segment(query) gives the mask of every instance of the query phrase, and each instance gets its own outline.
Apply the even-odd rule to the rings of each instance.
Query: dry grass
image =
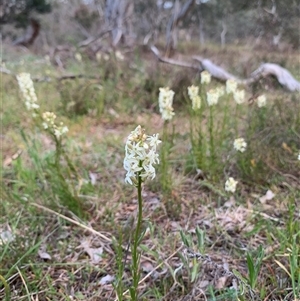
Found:
[[[293,276],[299,281],[300,198],[299,165],[293,158],[295,149],[299,148],[299,95],[292,96],[269,83],[267,79],[259,83],[259,89],[269,84],[268,98],[274,111],[273,117],[260,128],[257,124],[253,148],[255,162],[263,164],[258,174],[241,173],[237,165],[230,163],[228,169],[240,178],[239,189],[235,195],[229,196],[224,191],[224,181],[212,182],[205,176],[200,175],[193,169],[186,169],[186,161],[189,154],[189,128],[185,86],[197,80],[197,74],[151,61],[149,53],[142,54],[149,60],[136,63],[137,67],[124,71],[125,62],[115,62],[116,78],[111,74],[105,79],[100,76],[110,72],[96,65],[88,71],[92,74],[100,71],[99,91],[91,89],[86,98],[81,94],[76,98],[76,81],[59,88],[55,80],[49,83],[36,83],[38,97],[44,109],[50,108],[60,114],[63,121],[68,124],[70,131],[64,146],[81,177],[76,186],[86,214],[84,218],[80,218],[61,205],[46,176],[54,146],[47,136],[32,127],[30,119],[21,105],[16,83],[12,77],[3,75],[3,105],[7,116],[3,119],[2,153],[4,165],[0,211],[0,234],[5,233],[11,238],[10,244],[0,243],[0,274],[9,286],[10,294],[7,300],[116,300],[111,280],[105,283],[106,276],[115,276],[117,268],[116,251],[112,238],[127,234],[125,225],[137,212],[137,194],[131,187],[125,186],[122,164],[124,156],[124,140],[137,123],[144,125],[149,133],[162,132],[162,121],[157,113],[156,102],[158,87],[169,85],[176,90],[174,129],[174,145],[170,157],[170,166],[172,177],[172,187],[168,194],[162,194],[159,178],[146,184],[143,191],[144,205],[144,227],[147,231],[140,247],[143,251],[141,266],[143,279],[140,284],[140,300],[283,300],[287,301],[295,299],[291,277],[291,253],[295,256],[294,267],[298,267]],[[209,48],[200,51],[209,58],[214,57],[242,75],[242,68],[251,69],[242,59],[250,55],[247,50],[223,51]],[[247,252],[255,259],[260,245],[264,248],[264,255],[256,286],[252,289],[245,279],[250,278],[247,263]],[[81,105],[93,99],[84,110],[67,112],[61,102],[62,91],[67,92]],[[129,253],[123,279],[126,287],[130,284]],[[192,243],[189,248],[183,245],[180,230],[190,237]],[[204,241],[200,251],[196,231],[197,227],[203,231]],[[13,71],[27,70],[27,65],[14,67],[10,60],[7,64]],[[29,146],[21,139],[20,130],[24,130],[29,140]],[[237,297],[230,286],[236,286],[245,292]],[[276,195],[272,198],[260,199],[269,189]],[[253,60],[260,61],[269,55],[262,51]],[[0,285],[0,299],[5,299],[5,286]],[[292,66],[289,57],[278,56],[278,60],[286,59],[286,66]],[[81,80],[82,87],[91,85],[89,80]],[[127,248],[126,240],[123,245],[125,253]],[[123,300],[130,300],[127,294]],[[96,96],[102,92],[101,99]]]

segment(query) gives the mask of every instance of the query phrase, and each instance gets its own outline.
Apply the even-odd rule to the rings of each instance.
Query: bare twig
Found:
[[[10,75],[13,73],[11,71],[1,66],[0,67],[0,72],[6,74]]]

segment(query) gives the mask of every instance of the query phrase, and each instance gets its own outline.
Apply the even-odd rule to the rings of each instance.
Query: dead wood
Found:
[[[262,64],[259,68],[252,73],[249,78],[245,79],[241,79],[228,72],[224,69],[210,61],[199,56],[193,56],[193,59],[199,62],[201,66],[197,66],[194,64],[189,63],[164,57],[161,57],[159,50],[153,45],[150,48],[157,58],[162,62],[179,66],[191,68],[199,70],[200,72],[203,70],[207,70],[213,77],[222,81],[226,81],[229,79],[233,79],[242,84],[248,85],[259,80],[260,78],[268,76],[274,76],[283,87],[292,92],[296,91],[300,91],[300,82],[296,80],[290,72],[286,69],[277,64],[269,63]]]
[[[296,80],[288,70],[284,68],[279,65],[270,63],[266,63],[264,64],[263,64],[256,70],[252,73],[249,79],[244,80],[244,84],[249,84],[258,80],[262,77],[265,77],[270,75],[275,76],[280,84],[288,90],[291,91],[300,91],[300,82]]]
[[[112,31],[111,27],[110,29],[105,30],[100,33],[96,36],[95,37],[93,36],[89,37],[86,39],[80,42],[78,45],[79,48],[88,46],[90,44],[97,41],[99,39],[106,34]]]
[[[198,70],[200,70],[200,66],[196,66],[195,64],[190,63],[176,60],[164,57],[161,57],[159,50],[153,45],[149,47],[158,59],[160,61],[166,63],[183,67],[186,67]]]
[[[34,19],[30,19],[30,25],[28,26],[24,35],[16,39],[13,43],[14,46],[18,46],[19,45],[27,47],[33,44],[35,40],[39,34],[40,30],[40,26],[39,22]]]
[[[80,78],[91,79],[100,80],[100,77],[98,76],[94,76],[90,75],[90,76],[83,74],[66,74],[61,76],[55,77],[51,77],[47,76],[41,77],[32,77],[32,80],[35,82],[50,82],[53,80],[61,81],[71,79],[71,80]],[[1,73],[15,77],[16,77],[16,74],[9,70],[1,66],[0,67],[0,73]]]
[[[207,70],[213,77],[223,81],[225,81],[229,79],[233,79],[239,82],[240,81],[239,79],[222,68],[216,65],[209,60],[208,59],[204,59],[198,56],[193,56],[193,59],[196,60],[201,63],[202,66],[204,70]]]

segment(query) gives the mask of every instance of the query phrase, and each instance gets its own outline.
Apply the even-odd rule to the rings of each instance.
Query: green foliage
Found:
[[[193,241],[193,235],[189,234],[184,233],[181,229],[180,234],[180,236],[183,243],[187,248],[191,250],[195,250],[195,253],[199,252],[204,255],[205,247],[205,233],[197,227],[196,228],[196,242]],[[192,260],[193,264],[192,263],[192,267],[189,262],[189,259],[184,257],[185,256],[181,256],[182,260],[184,263],[186,269],[187,269],[189,277],[189,283],[195,283],[201,275],[200,271],[201,265],[201,261],[196,258],[198,257],[194,257]]]
[[[61,101],[63,113],[70,117],[75,117],[79,115],[90,115],[100,117],[103,113],[106,100],[106,92],[105,88],[97,83],[83,81],[81,80],[71,80],[69,81],[64,81],[59,85],[59,89],[61,96]]]
[[[291,160],[295,155],[300,147],[299,140],[297,133],[300,133],[299,103],[288,105],[284,104],[284,99],[275,99],[273,104],[269,103],[266,107],[258,108],[254,105],[249,108],[245,129],[246,137],[248,144],[246,153],[238,154],[237,161],[237,166],[240,177],[247,182],[262,184],[270,183],[276,176],[280,176],[281,172],[289,173],[299,176],[299,169],[297,164],[291,164]],[[280,172],[274,173],[276,170]]]
[[[247,253],[247,257],[248,275],[248,282],[251,288],[251,289],[255,289],[256,287],[261,266],[264,256],[264,251],[262,246],[260,245],[256,251],[254,255],[249,253]]]

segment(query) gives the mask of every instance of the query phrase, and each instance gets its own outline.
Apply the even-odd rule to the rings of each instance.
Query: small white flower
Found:
[[[157,147],[161,142],[162,141],[158,139],[158,135],[160,134],[154,134],[153,136],[149,136],[147,137],[147,141],[149,141],[150,147]]]
[[[54,133],[57,138],[59,138],[63,135],[67,133],[69,131],[67,126],[63,126],[61,122],[61,125],[58,127],[55,126],[54,129]]]
[[[238,138],[236,139],[235,139],[234,143],[234,147],[237,151],[244,152],[246,150],[247,144],[248,143],[246,143],[244,138]]]
[[[159,88],[160,91],[159,96],[158,103],[159,101],[159,109],[163,119],[166,120],[171,120],[175,114],[173,111],[173,98],[175,94],[176,93],[167,87],[165,88]]]
[[[201,84],[209,84],[211,81],[211,75],[208,71],[204,70],[206,71],[201,72]]]
[[[231,79],[230,79],[226,81],[226,92],[227,94],[234,93],[236,91],[237,87],[237,82],[235,80]]]
[[[209,106],[212,106],[217,104],[218,102],[219,97],[219,93],[217,89],[209,89],[211,90],[207,91],[207,102]]]
[[[127,172],[125,177],[125,181],[131,185],[136,185],[138,182],[138,177],[141,177],[143,181],[149,178],[154,179],[156,175],[154,165],[159,163],[159,156],[156,151],[157,147],[161,142],[158,138],[158,134],[151,136],[146,135],[144,130],[139,125],[128,137],[125,145],[125,149],[124,168]]]
[[[124,56],[120,51],[116,51],[115,54],[115,55],[117,59],[117,60],[122,61],[124,60]]]
[[[230,177],[229,177],[227,181],[225,183],[225,191],[232,192],[233,194],[236,190],[236,188],[238,181],[235,181],[234,178]]]
[[[79,62],[82,62],[82,56],[78,51],[75,55],[75,59]]]
[[[260,95],[257,99],[257,104],[259,108],[266,106],[266,96],[264,95]]]
[[[192,102],[192,109],[195,110],[200,109],[201,105],[201,99],[199,95],[198,96],[199,91],[199,87],[193,85],[189,87],[188,88],[188,94]]]
[[[54,123],[55,119],[56,119],[56,115],[52,112],[45,112],[42,114],[42,118],[48,122]]]
[[[245,90],[237,90],[233,92],[233,95],[234,99],[237,104],[241,104],[245,102]]]
[[[299,162],[300,160],[300,152],[299,150],[298,157]]]

